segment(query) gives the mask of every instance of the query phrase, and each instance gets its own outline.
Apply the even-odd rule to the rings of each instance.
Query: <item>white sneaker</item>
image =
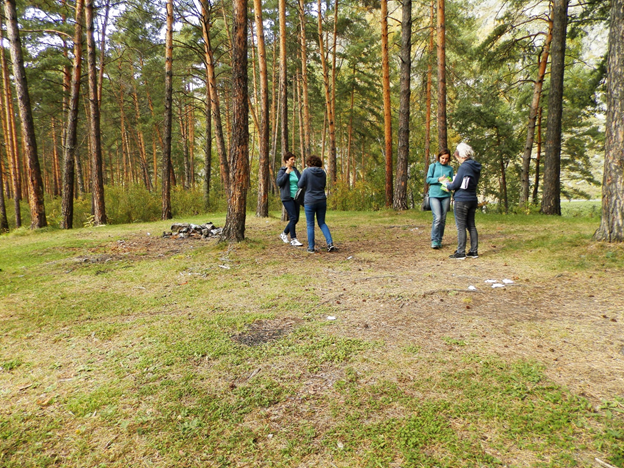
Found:
[[[288,237],[283,231],[280,235],[280,239],[285,243],[289,243]]]
[[[304,245],[300,242],[296,239],[296,238],[291,240],[291,245],[294,246],[298,247]]]

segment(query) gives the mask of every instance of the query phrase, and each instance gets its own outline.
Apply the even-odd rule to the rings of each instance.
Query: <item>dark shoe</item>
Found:
[[[332,243],[327,246],[327,251],[329,252],[336,251],[337,249],[337,247]]]
[[[449,256],[449,258],[454,259],[463,260],[466,258],[466,254],[465,253],[455,252],[453,254]]]
[[[433,249],[440,249],[441,245],[440,244],[436,242],[432,242],[431,247]]]
[[[468,255],[467,253],[466,257],[471,258],[478,258],[479,256],[477,252],[468,252]]]
[[[311,254],[315,253],[315,250],[313,249],[308,248],[307,251],[307,253],[311,253]]]

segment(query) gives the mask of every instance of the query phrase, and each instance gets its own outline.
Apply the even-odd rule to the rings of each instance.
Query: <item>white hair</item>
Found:
[[[463,142],[460,142],[456,148],[456,152],[461,159],[470,159],[474,156],[474,152],[472,148],[467,144]]]

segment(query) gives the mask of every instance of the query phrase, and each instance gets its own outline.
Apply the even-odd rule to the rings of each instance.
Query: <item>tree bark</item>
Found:
[[[162,160],[162,220],[172,219],[171,196],[171,173],[170,169],[171,163],[172,129],[172,103],[173,81],[173,72],[172,68],[173,58],[173,0],[167,0],[166,9],[166,30],[165,53],[165,97],[164,130],[164,140]]]
[[[13,188],[13,195],[15,219],[15,225],[17,229],[22,226],[20,201],[21,201],[21,178],[19,166],[17,139],[13,104],[13,100],[9,78],[9,71],[4,51],[4,47],[0,51],[0,58],[2,70],[3,90],[2,89],[3,109],[3,121],[5,124],[3,128],[4,131],[10,177]],[[2,23],[0,20],[0,42],[4,41],[3,34]]]
[[[519,204],[523,205],[527,204],[529,199],[529,176],[531,156],[534,141],[536,121],[538,112],[543,85],[552,37],[552,21],[549,21],[549,29],[543,47],[539,63],[538,75],[534,85],[534,89],[532,101],[529,113],[529,118],[527,130],[527,136],[524,149],[522,170],[521,175],[521,183],[522,189]]]
[[[13,66],[13,73],[17,94],[18,105],[22,127],[22,137],[28,170],[28,193],[31,215],[31,229],[40,228],[47,226],[47,221],[45,211],[42,179],[38,156],[34,122],[24,64],[16,10],[15,0],[5,0],[5,12]]]
[[[548,107],[544,169],[543,194],[542,198],[541,213],[549,215],[561,215],[560,194],[561,186],[560,177],[562,129],[563,89],[565,62],[566,34],[568,17],[567,12],[569,0],[553,0],[553,26],[551,76]]]
[[[247,0],[233,0],[233,19],[232,81],[233,100],[232,115],[232,133],[229,162],[231,170],[230,181],[231,192],[228,198],[228,209],[222,239],[237,242],[244,240],[246,213],[246,199],[249,182],[249,139],[248,118],[249,112],[248,103],[247,48]]]
[[[337,52],[337,36],[338,8],[339,0],[335,0],[334,15],[333,41],[332,54],[332,74],[331,97],[331,113],[332,119],[330,122],[330,151],[328,167],[331,184],[335,184],[337,177],[337,159],[336,126],[335,122],[336,116],[336,84],[337,70],[336,66]]]
[[[210,209],[210,199],[211,179],[212,157],[212,111],[210,93],[209,79],[206,75],[206,105],[205,114],[206,124],[204,169],[204,188],[203,192],[204,196],[204,206],[207,211]],[[208,76],[208,69],[205,70]]]
[[[411,90],[410,85],[411,63],[412,0],[403,0],[402,9],[402,25],[401,48],[400,57],[401,61],[400,68],[400,95],[398,139],[397,166],[394,198],[393,205],[395,210],[404,210],[408,209],[407,200],[407,175],[409,152],[410,118],[410,104]]]
[[[74,58],[71,76],[70,92],[63,158],[62,206],[62,213],[61,228],[66,229],[72,229],[73,225],[73,208],[75,173],[75,165],[77,134],[78,115],[80,100],[80,86],[82,62],[82,42],[83,34],[82,25],[84,10],[84,0],[76,0],[76,6],[74,40]]]
[[[327,119],[327,123],[329,130],[329,154],[328,161],[329,183],[330,186],[334,184],[336,180],[336,147],[335,124],[333,110],[331,100],[331,96],[329,78],[329,73],[327,65],[327,59],[324,44],[322,24],[321,0],[318,0],[318,26],[319,50],[322,66],[322,70],[325,93],[325,100]]]
[[[0,233],[9,231],[9,228],[5,204],[4,187],[4,180],[2,166],[0,163]]]
[[[202,32],[204,40],[204,48],[207,71],[207,76],[209,81],[212,115],[214,126],[217,151],[220,163],[220,171],[221,181],[227,198],[229,195],[229,165],[222,125],[220,104],[217,89],[216,77],[213,53],[210,38],[210,32],[211,20],[209,16],[208,0],[202,0]]]
[[[262,10],[262,4],[261,0],[254,0],[254,10],[258,44],[259,80],[260,78],[260,107],[259,112],[260,116],[259,129],[259,163],[258,186],[258,198],[257,203],[256,216],[261,217],[268,217],[269,213],[268,195],[270,187],[269,172],[269,126],[268,122],[269,116],[268,76]]]
[[[393,205],[393,162],[392,139],[392,121],[390,91],[390,75],[389,62],[388,39],[388,24],[387,19],[388,15],[387,0],[381,0],[381,35],[382,69],[383,104],[384,110],[384,130],[385,152],[385,204],[387,208]]]
[[[438,125],[438,149],[447,149],[448,144],[447,137],[447,127],[446,82],[446,57],[445,42],[445,0],[438,0],[437,31],[437,37],[438,41],[437,46],[438,70],[438,107],[437,111]]]
[[[278,0],[279,18],[280,50],[279,58],[279,63],[280,67],[279,72],[280,111],[281,125],[281,153],[282,157],[289,151],[288,130],[288,99],[287,66],[286,35],[287,35],[286,24],[286,0]]]
[[[624,78],[624,0],[612,0],[611,9],[611,23],[609,37],[609,45],[607,77],[607,106],[606,127],[605,160],[603,180],[602,211],[601,225],[594,235],[594,239],[610,242],[624,242]]]
[[[104,193],[102,152],[101,147],[100,114],[100,109],[98,95],[96,57],[96,45],[94,35],[94,27],[95,23],[94,12],[94,4],[93,0],[87,0],[85,5],[87,32],[87,50],[89,93],[89,98],[91,157],[91,173],[92,201],[94,220],[95,225],[107,224],[106,215]]]
[[[426,85],[426,100],[425,135],[424,150],[423,173],[423,197],[428,192],[429,186],[426,181],[426,177],[431,158],[430,154],[431,140],[431,99],[433,67],[432,63],[433,57],[435,30],[435,0],[431,0],[430,10],[431,26],[428,49],[428,59]]]
[[[307,49],[306,30],[305,7],[305,0],[299,0],[300,32],[302,79],[303,109],[304,150],[302,157],[305,161],[311,153],[311,130],[310,111],[307,66]]]
[[[532,199],[532,203],[537,206],[538,200],[538,196],[540,176],[540,165],[542,149],[542,107],[540,106],[538,111],[537,122],[537,146],[536,150],[535,171],[535,179],[533,190]]]

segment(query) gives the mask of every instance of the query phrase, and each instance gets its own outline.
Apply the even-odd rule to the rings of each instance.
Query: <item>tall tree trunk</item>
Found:
[[[47,221],[45,211],[42,179],[37,150],[36,135],[23,59],[16,9],[15,0],[5,0],[5,12],[13,66],[13,74],[16,87],[18,105],[22,127],[22,136],[28,169],[28,193],[31,215],[31,229],[40,228],[47,226]]]
[[[412,0],[403,0],[402,11],[402,24],[400,79],[400,96],[399,119],[397,164],[396,179],[393,207],[397,210],[405,210],[408,208],[407,201],[407,175],[409,151],[410,117],[410,102],[411,90],[410,85],[411,63]]]
[[[333,41],[332,52],[332,74],[331,97],[331,103],[330,101],[332,119],[330,121],[330,150],[328,167],[331,184],[335,184],[337,177],[337,157],[336,128],[336,87],[337,69],[336,65],[337,53],[337,36],[338,8],[339,0],[335,0],[334,15]]]
[[[134,70],[131,63],[130,65],[130,79],[132,86],[132,97],[134,106],[136,125],[135,129],[137,142],[142,170],[144,183],[147,190],[151,192],[153,187],[151,182],[147,160],[147,154],[145,140],[140,121],[141,117],[141,112],[138,93],[134,76]]]
[[[448,145],[447,138],[447,121],[446,88],[446,69],[445,30],[445,0],[438,0],[437,31],[437,37],[438,41],[437,46],[438,70],[438,108],[437,112],[438,122],[438,146],[440,150],[446,149]]]
[[[535,178],[532,197],[532,203],[537,206],[538,200],[538,195],[540,175],[540,166],[542,143],[542,107],[540,106],[538,110],[537,123],[537,143],[535,165]]]
[[[60,171],[59,169],[60,167],[58,153],[58,147],[56,125],[56,120],[53,116],[51,119],[51,133],[53,146],[52,151],[52,182],[53,188],[52,193],[54,197],[58,197],[61,193]]]
[[[355,60],[353,65],[352,80],[352,86],[350,104],[350,112],[348,130],[347,155],[347,169],[346,173],[347,179],[347,186],[351,188],[351,165],[355,166],[355,162],[352,158],[352,146],[353,126],[354,106],[354,102],[356,78],[356,63]],[[355,178],[353,178],[353,185],[355,182]]]
[[[287,34],[286,25],[286,0],[278,0],[279,16],[280,51],[279,85],[280,99],[281,137],[281,153],[283,158],[285,153],[289,151],[288,130],[288,94],[287,71],[287,63],[286,38]]]
[[[326,107],[327,123],[329,130],[329,151],[328,164],[329,180],[330,186],[334,184],[336,180],[336,148],[335,125],[333,111],[331,101],[331,96],[329,78],[329,73],[327,65],[327,58],[324,46],[322,19],[321,0],[318,0],[317,10],[318,18],[319,52],[322,65],[322,70],[325,93],[325,103]]]
[[[185,110],[185,106],[183,102],[180,102],[178,113],[178,118],[180,130],[180,136],[182,141],[183,151],[183,190],[190,190],[190,170],[189,141],[188,128],[186,124]]]
[[[259,130],[259,163],[258,186],[258,198],[257,203],[256,216],[261,217],[268,217],[269,213],[268,195],[270,187],[269,174],[269,127],[268,123],[269,115],[268,76],[262,10],[262,4],[261,0],[254,0],[254,10],[258,43],[258,53],[260,88],[260,108],[259,112],[260,116]]]
[[[624,242],[624,78],[624,0],[612,0],[611,9],[611,23],[609,37],[609,45],[607,79],[607,102],[605,158],[603,181],[602,210],[601,224],[594,237],[595,239],[610,242]]]
[[[173,0],[167,0],[166,11],[165,74],[165,99],[164,130],[164,140],[162,160],[162,220],[172,219],[171,198],[171,157],[172,135],[172,108],[173,74],[172,66],[173,58]]]
[[[212,113],[210,93],[209,80],[207,75],[206,80],[206,105],[205,114],[206,124],[204,170],[204,188],[203,192],[204,196],[204,206],[207,212],[210,208],[211,171],[212,167],[212,118],[211,113]]]
[[[4,180],[2,166],[0,163],[0,233],[9,231],[9,226],[7,216],[5,203]]]
[[[20,204],[21,198],[21,177],[20,173],[17,140],[17,135],[14,115],[13,100],[9,78],[10,75],[6,58],[4,48],[0,48],[0,59],[2,70],[2,81],[3,87],[2,91],[3,109],[3,121],[5,124],[3,128],[5,137],[9,170],[13,189],[13,196],[16,229],[22,226],[21,214],[21,208]],[[2,22],[0,19],[0,43],[4,40],[3,35]]]
[[[303,116],[304,150],[302,156],[304,160],[311,154],[311,130],[309,97],[308,84],[307,61],[307,48],[306,29],[305,6],[305,0],[299,0],[300,41],[301,51],[302,84],[303,104]]]
[[[91,153],[91,174],[92,200],[94,220],[95,225],[107,224],[106,215],[104,193],[102,152],[101,147],[100,116],[100,111],[98,95],[96,57],[96,45],[94,35],[94,27],[95,23],[94,12],[94,4],[93,0],[87,0],[85,5],[87,32],[87,48],[89,95],[90,131]]]
[[[103,83],[104,77],[105,61],[106,55],[106,31],[108,23],[110,8],[110,0],[106,0],[104,17],[102,25],[102,29],[100,35],[100,54],[99,65],[98,86],[98,90],[97,94],[98,98],[98,103],[101,108],[102,90]]]
[[[392,120],[390,90],[390,74],[389,61],[388,38],[388,17],[387,0],[381,0],[381,41],[382,63],[382,85],[383,91],[384,125],[385,157],[385,204],[387,208],[393,205],[393,161],[392,138]]]
[[[529,113],[529,118],[527,130],[527,134],[523,157],[523,163],[521,175],[521,183],[522,189],[519,204],[523,205],[527,204],[529,200],[529,177],[531,156],[534,140],[536,122],[547,64],[552,36],[552,21],[549,21],[549,26],[547,36],[544,43],[539,63],[538,75],[534,85],[534,89],[532,101]]]
[[[232,117],[233,115],[231,144],[230,151],[230,182],[231,192],[228,198],[228,211],[222,237],[225,240],[238,242],[244,240],[246,213],[246,198],[249,185],[249,140],[248,117],[249,113],[248,104],[247,47],[247,0],[233,0],[233,35],[232,66],[233,102]]]
[[[213,52],[211,45],[210,36],[211,19],[209,16],[209,9],[208,0],[202,0],[202,32],[204,40],[204,48],[207,71],[208,84],[210,92],[212,115],[214,126],[217,151],[220,163],[220,169],[221,181],[227,198],[229,195],[229,172],[230,172],[226,147],[223,131],[219,98],[217,91],[216,77]]]
[[[565,62],[566,34],[568,17],[567,13],[569,0],[553,0],[553,18],[551,76],[548,106],[543,190],[541,212],[550,215],[561,215],[560,192],[561,187],[560,178],[562,127],[563,89]]]
[[[426,176],[431,158],[430,154],[431,152],[431,99],[433,67],[433,57],[435,30],[435,0],[431,0],[430,11],[431,24],[428,49],[428,59],[426,83],[426,100],[425,135],[424,149],[423,172],[423,197],[428,191],[429,187],[426,181]]]

